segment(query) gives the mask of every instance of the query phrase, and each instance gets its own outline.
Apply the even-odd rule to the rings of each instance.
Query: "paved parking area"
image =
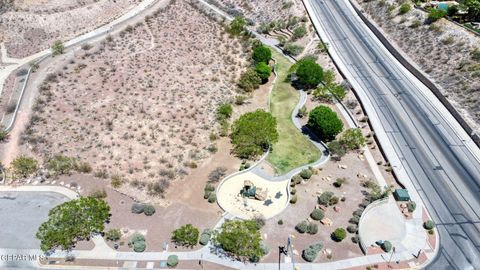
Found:
[[[37,230],[41,223],[45,221],[48,215],[49,210],[59,204],[68,201],[68,198],[58,193],[52,192],[12,192],[0,192],[0,248],[5,249],[34,249],[39,248],[40,243],[35,236]]]

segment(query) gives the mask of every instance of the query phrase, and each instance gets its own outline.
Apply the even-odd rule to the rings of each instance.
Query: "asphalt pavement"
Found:
[[[331,54],[339,68],[353,86],[365,107],[379,139],[397,175],[402,175],[412,180],[414,189],[419,193],[437,226],[440,239],[440,247],[439,252],[427,269],[480,269],[480,163],[476,154],[478,150],[471,147],[471,142],[459,127],[432,96],[423,85],[398,62],[393,57],[360,19],[347,0],[306,0],[306,6],[320,36],[328,41]]]

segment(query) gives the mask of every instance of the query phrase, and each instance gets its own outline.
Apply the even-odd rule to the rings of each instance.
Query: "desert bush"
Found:
[[[76,168],[77,171],[81,173],[90,173],[92,172],[92,168],[90,164],[86,162],[78,162]]]
[[[346,178],[337,178],[335,182],[332,184],[336,187],[339,188],[344,184],[347,182]]]
[[[428,221],[424,222],[423,226],[426,230],[430,230],[434,228],[435,227],[435,223],[431,220],[426,220]]]
[[[346,238],[346,233],[345,229],[341,228],[337,228],[332,234],[331,237],[334,241],[339,242]]]
[[[134,202],[131,207],[131,212],[136,214],[140,214],[144,212],[146,205],[142,203],[140,203]]]
[[[227,26],[227,30],[231,35],[235,35],[237,36],[243,34],[246,24],[247,26],[247,21],[241,16],[236,16],[230,23],[228,27]]]
[[[148,204],[144,206],[143,213],[147,216],[152,216],[156,211],[153,205]]]
[[[325,206],[328,206],[331,199],[334,195],[334,193],[329,191],[325,191],[319,196],[318,197],[318,203]]]
[[[446,14],[446,12],[444,10],[440,9],[432,8],[429,12],[427,20],[427,23],[431,23],[435,22],[440,19],[444,17]]]
[[[107,193],[106,193],[105,189],[99,189],[92,191],[89,196],[95,198],[99,199],[103,199],[107,197]]]
[[[302,251],[302,258],[309,262],[313,262],[316,258],[319,252],[321,251],[323,247],[323,243],[321,242],[318,243],[313,245],[311,245],[306,249]]]
[[[308,227],[309,223],[305,220],[302,221],[295,226],[295,228],[298,232],[302,234],[308,231]]]
[[[55,156],[49,159],[46,165],[46,168],[50,171],[57,175],[70,174],[71,171],[77,168],[77,163],[76,159],[69,157],[61,155],[55,155]]]
[[[117,241],[121,238],[122,234],[120,230],[118,229],[109,229],[105,234],[105,238],[108,240],[113,241]]]
[[[199,237],[199,230],[190,224],[186,224],[186,225],[180,227],[172,232],[172,241],[179,245],[183,246],[192,247],[196,245],[198,241]]]
[[[297,194],[293,195],[292,195],[290,199],[290,203],[293,204],[295,204],[297,202],[298,198],[297,199]]]
[[[411,7],[410,3],[406,2],[402,4],[399,9],[399,14],[403,15],[404,14],[408,13],[411,9]]]
[[[213,191],[208,197],[207,201],[210,203],[215,203],[217,198],[216,199],[216,195]]]
[[[202,245],[207,245],[210,240],[211,237],[213,233],[212,230],[208,229],[205,229],[202,233],[200,237],[199,243]]]
[[[162,179],[154,183],[149,183],[147,187],[148,190],[150,194],[154,195],[158,195],[162,196],[168,188],[170,184],[166,179]]]
[[[217,114],[217,120],[222,120],[230,118],[232,114],[233,110],[233,109],[231,105],[232,104],[224,103],[217,108],[216,116]]]
[[[307,232],[312,235],[318,233],[318,225],[314,223],[309,223],[308,225]]]
[[[297,114],[297,117],[302,118],[306,116],[308,114],[306,106],[302,106],[299,110]]]
[[[320,209],[315,209],[311,212],[310,217],[313,219],[319,221],[317,220],[321,220],[323,219],[325,215],[323,211]]]
[[[52,54],[52,56],[57,56],[55,55],[63,54],[65,48],[62,42],[58,40],[56,41],[55,41],[51,48]]]
[[[132,248],[133,246],[133,250],[136,252],[143,252],[146,248],[146,242],[145,238],[142,234],[138,233],[135,233],[131,238],[128,244],[128,246]]]
[[[351,128],[346,130],[340,135],[339,142],[347,147],[348,149],[353,150],[358,149],[364,146],[365,144],[365,139],[360,129],[361,128]]]
[[[259,86],[262,82],[262,80],[258,73],[254,70],[256,69],[249,68],[244,72],[242,73],[238,82],[238,86],[244,91],[247,92],[251,92],[259,87]]]
[[[211,172],[210,173],[208,177],[209,181],[210,182],[215,183],[219,181],[226,175],[227,169],[228,168],[222,167],[217,167]]]
[[[284,45],[283,49],[284,53],[289,55],[296,56],[300,54],[304,49],[302,46],[291,43],[288,43]]]
[[[311,111],[309,115],[308,126],[321,140],[328,141],[333,140],[338,133],[340,133],[343,128],[343,123],[338,117],[336,113],[326,106],[320,105],[315,108]]]
[[[305,26],[303,25],[296,27],[293,31],[292,39],[295,40],[299,39],[303,37],[307,34],[307,30]]]
[[[407,202],[407,208],[409,212],[414,212],[416,208],[416,203],[414,201],[411,201]]]
[[[106,170],[105,169],[101,169],[103,170],[96,171],[94,174],[95,177],[104,179],[108,178],[108,174]]]
[[[84,43],[81,45],[81,49],[86,51],[92,48],[92,47],[93,46],[88,43]]]
[[[359,222],[360,216],[353,216],[353,217],[349,219],[349,223],[356,224],[360,223]]]
[[[337,140],[333,140],[327,144],[327,146],[330,151],[332,159],[337,160],[335,161],[340,161],[342,157],[346,154],[346,147]]]
[[[11,169],[15,177],[27,177],[32,174],[36,172],[38,168],[38,163],[34,158],[22,155],[14,159],[10,164]]]
[[[358,235],[356,235],[351,238],[352,242],[356,244],[360,242],[360,239]]]
[[[299,173],[300,177],[301,177],[306,180],[306,179],[310,179],[311,178],[313,174],[313,170],[310,168],[306,169],[304,169]]]
[[[243,105],[245,103],[246,97],[242,95],[237,95],[235,98],[235,104],[238,105]]]
[[[381,246],[382,250],[386,251],[384,252],[389,252],[391,251],[393,247],[391,243],[392,242],[386,241],[384,241]]]
[[[347,231],[350,233],[356,233],[358,230],[358,226],[356,225],[351,225],[347,226]]]
[[[124,181],[119,175],[113,175],[111,178],[111,186],[114,188],[119,188],[123,185]]]
[[[167,266],[170,267],[176,267],[178,264],[178,256],[176,255],[169,255],[167,259]]]

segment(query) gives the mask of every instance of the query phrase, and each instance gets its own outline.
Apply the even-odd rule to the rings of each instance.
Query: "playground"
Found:
[[[282,212],[287,206],[289,199],[289,194],[287,189],[288,185],[288,179],[280,181],[269,181],[259,176],[253,172],[248,172],[235,175],[227,179],[221,184],[217,190],[217,199],[220,206],[223,210],[239,218],[246,219],[250,219],[260,217],[268,219]]]

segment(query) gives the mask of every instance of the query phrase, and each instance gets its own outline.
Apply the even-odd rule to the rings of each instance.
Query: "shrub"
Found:
[[[313,174],[313,170],[309,168],[310,169],[303,169],[300,173],[299,175],[304,179],[309,179],[311,178]]]
[[[293,43],[288,43],[284,45],[283,50],[285,54],[295,56],[299,55],[304,49],[304,47],[298,45]]]
[[[284,223],[282,219],[281,219],[279,220],[278,220],[277,224],[279,225],[283,225]]]
[[[386,251],[384,252],[389,252],[391,251],[393,246],[392,246],[391,242],[387,241],[384,241],[382,245],[381,246],[382,250]]]
[[[210,203],[215,203],[216,201],[216,195],[213,191],[208,197],[207,201]]]
[[[217,167],[211,172],[210,173],[208,177],[210,183],[211,182],[217,182],[225,176],[227,171],[227,168],[223,167]]]
[[[253,51],[252,55],[252,59],[257,63],[264,62],[262,63],[268,64],[271,58],[272,58],[272,54],[270,48],[269,48],[265,46],[257,46]]]
[[[167,266],[170,267],[176,267],[178,264],[178,256],[176,255],[169,255],[167,259]]]
[[[292,38],[295,40],[304,37],[307,33],[307,31],[304,25],[303,25],[296,27],[293,31],[293,33]]]
[[[269,65],[263,62],[261,62],[257,64],[256,63],[255,70],[259,76],[262,80],[262,82],[266,82],[270,76],[271,74],[271,69]]]
[[[217,109],[217,119],[220,120],[227,119],[231,117],[233,110],[231,104],[225,103],[223,104],[221,104]]]
[[[356,235],[351,238],[352,242],[356,244],[360,242],[360,239],[358,235]]]
[[[243,105],[245,103],[246,97],[242,95],[237,95],[235,98],[235,104],[238,105]]]
[[[315,60],[310,57],[304,58],[297,62],[296,67],[296,76],[298,77],[298,81],[307,88],[311,89],[316,87],[323,79],[323,69],[315,61]]]
[[[334,241],[340,242],[344,239],[346,238],[346,233],[345,229],[341,228],[337,228],[332,234],[331,236]]]
[[[428,23],[432,23],[442,18],[447,14],[444,10],[440,9],[432,8],[429,12],[427,21]]]
[[[358,216],[353,216],[353,217],[349,219],[349,223],[356,224],[358,224],[360,219],[360,217]]]
[[[0,142],[1,142],[5,141],[8,137],[9,136],[7,131],[1,130],[0,131]]]
[[[365,139],[360,129],[361,128],[352,128],[345,130],[341,135],[339,141],[341,144],[345,145],[348,149],[353,150],[358,149],[364,146],[365,144]]]
[[[402,4],[399,9],[399,14],[403,15],[404,14],[408,13],[411,9],[411,5],[408,3],[406,2]]]
[[[358,230],[358,226],[356,225],[350,225],[347,227],[347,231],[350,233],[356,233]]]
[[[113,175],[111,178],[111,184],[113,188],[120,188],[123,184],[124,181],[123,180],[119,175]]]
[[[316,135],[320,137],[321,140],[328,141],[333,140],[338,133],[340,133],[343,128],[343,123],[338,117],[336,113],[326,106],[320,105],[315,108],[311,111],[309,115],[308,126]]]
[[[416,208],[416,203],[413,201],[409,201],[407,204],[407,208],[409,212],[414,212],[414,211]]]
[[[232,127],[231,140],[234,147],[233,151],[239,158],[250,158],[261,154],[269,148],[272,143],[278,141],[277,122],[275,118],[269,113],[262,110],[255,110],[257,111],[245,113],[241,116],[234,123]],[[255,134],[255,136],[251,135]]]
[[[230,23],[230,24],[227,29],[230,34],[235,35],[239,35],[243,33],[245,29],[245,27],[247,23],[245,19],[241,16],[236,16]]]
[[[323,243],[321,242],[318,243],[313,245],[311,245],[306,249],[302,251],[302,256],[305,260],[309,262],[313,262],[316,258],[318,254],[322,249],[323,247]]]
[[[70,174],[70,172],[76,168],[76,159],[69,157],[61,155],[55,155],[55,156],[49,159],[46,166],[47,169],[54,172],[57,175]]]
[[[108,240],[113,241],[117,241],[121,238],[122,234],[120,230],[118,229],[109,229],[105,234],[105,238]]]
[[[89,196],[95,198],[99,199],[103,199],[107,197],[107,193],[106,193],[105,189],[99,190],[101,189],[97,189],[97,190],[92,191]]]
[[[202,245],[207,245],[210,240],[210,239],[212,235],[212,231],[209,229],[205,229],[202,233],[200,237],[199,243]]]
[[[310,217],[313,219],[319,221],[317,220],[321,220],[323,219],[325,215],[323,211],[319,209],[315,209],[311,212]]]
[[[138,203],[134,202],[131,207],[131,212],[136,214],[140,214],[143,213],[146,205],[142,203]]]
[[[77,171],[81,173],[90,173],[92,172],[92,168],[90,164],[86,162],[79,162],[76,168]]]
[[[22,177],[27,177],[32,174],[36,172],[38,167],[38,162],[33,158],[25,156],[22,155],[13,160],[10,164],[11,167],[14,175],[17,177],[19,176]]]
[[[327,144],[327,146],[330,151],[332,159],[339,161],[340,161],[342,157],[346,154],[346,150],[345,146],[338,141],[337,140],[333,140]]]
[[[128,244],[129,247],[133,247],[133,250],[136,252],[142,252],[146,249],[146,245],[145,238],[142,234],[138,233],[135,233],[131,238]]]
[[[259,87],[259,86],[262,82],[262,80],[258,73],[257,73],[254,69],[250,68],[241,74],[238,84],[239,87],[246,92],[251,92]]]
[[[290,203],[293,204],[295,204],[296,203],[298,198],[297,199],[297,194],[293,195],[292,195],[290,199]]]
[[[337,178],[335,182],[333,184],[335,187],[340,188],[343,184],[347,182],[346,178]]]
[[[196,245],[198,241],[199,235],[199,230],[191,225],[192,224],[187,224],[185,225],[180,227],[172,232],[172,241],[179,245],[184,246],[192,247]]]
[[[317,233],[318,231],[318,225],[314,223],[309,223],[308,225],[307,232],[312,235]]]
[[[152,216],[156,211],[153,205],[145,205],[144,210],[143,208],[143,213],[147,216]]]
[[[328,206],[329,203],[331,198],[334,196],[333,192],[328,191],[324,191],[319,197],[318,195],[318,203],[325,206]]]
[[[295,228],[298,232],[302,234],[308,231],[308,227],[309,223],[308,222],[304,220],[305,221],[302,221],[295,226]]]
[[[334,205],[338,203],[339,202],[339,198],[336,196],[332,196],[334,197],[331,197],[328,203],[330,205]]]
[[[431,230],[435,227],[435,223],[431,220],[427,220],[423,225],[426,230]]]
[[[51,48],[52,54],[52,56],[57,56],[55,55],[63,54],[65,48],[62,42],[58,40],[56,41],[55,41]]]

